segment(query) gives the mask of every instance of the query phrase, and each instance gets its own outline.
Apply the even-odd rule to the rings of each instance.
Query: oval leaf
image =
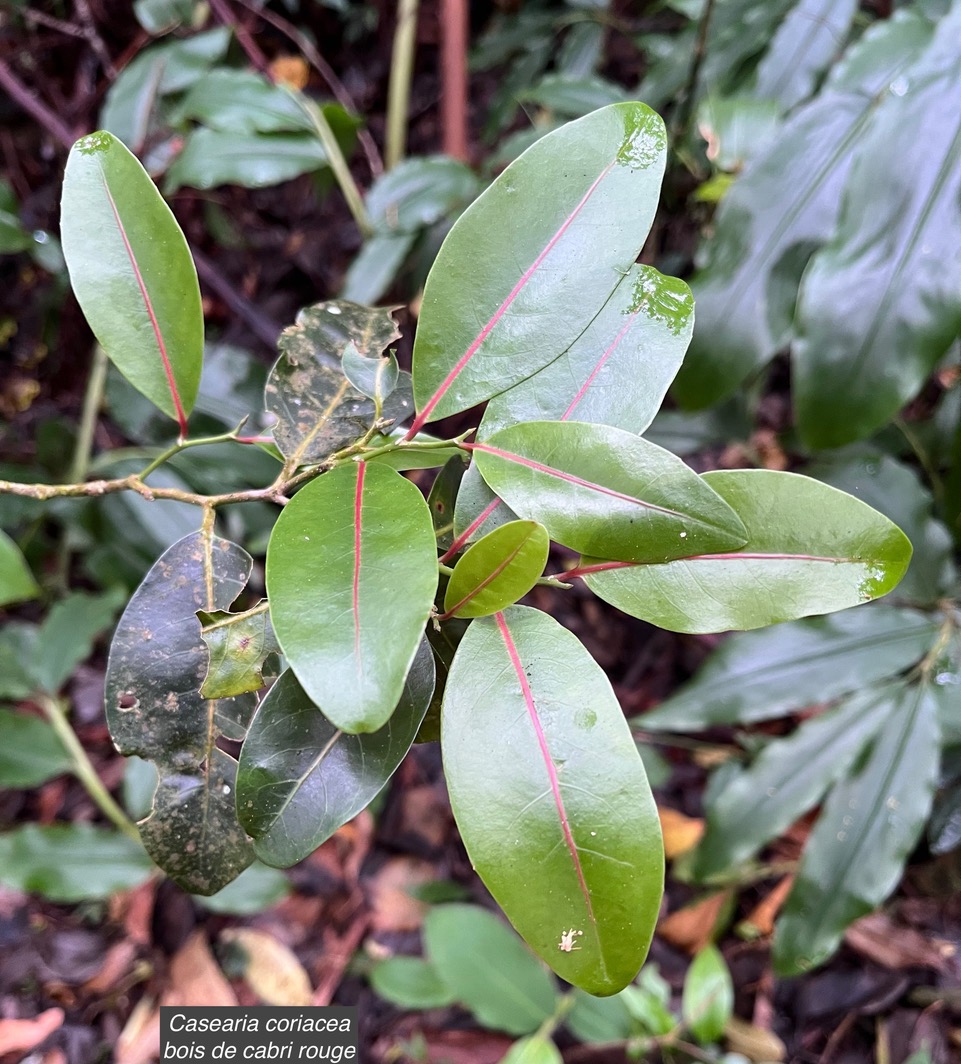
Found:
[[[621,429],[576,423],[533,422],[498,431],[488,442],[470,445],[479,469],[488,485],[521,517],[541,522],[554,540],[574,550],[630,561],[661,561],[691,554],[693,546],[700,550],[727,550],[744,544],[746,536],[740,520],[727,503],[678,458],[659,447]]]
[[[183,234],[168,206],[135,156],[109,132],[97,132],[79,140],[71,150],[64,177],[61,224],[63,250],[73,290],[87,320],[105,352],[129,381],[161,410],[178,421],[182,434],[198,392],[203,356],[204,322],[196,270]]]
[[[525,940],[562,978],[596,995],[615,994],[633,979],[646,956],[662,893],[663,853],[658,818],[640,757],[607,678],[577,639],[546,614],[519,606],[473,623],[460,644],[448,677],[442,712],[442,749],[453,811],[474,867]]]
[[[278,641],[304,691],[336,727],[351,733],[376,731],[387,721],[399,700],[432,607],[437,584],[436,548],[430,512],[419,490],[390,467],[357,462],[335,468],[301,489],[283,510],[272,532],[267,554],[266,579],[273,624]]]
[[[350,735],[338,730],[308,698],[291,670],[283,673],[265,697],[251,724],[241,754],[237,780],[237,808],[241,823],[254,840],[256,855],[269,864],[285,868],[304,858],[365,807],[385,785],[413,743],[434,690],[434,664],[428,645],[423,640],[407,677],[400,703],[384,726],[370,735]]]
[[[700,1044],[708,1044],[719,1040],[733,1012],[734,990],[730,972],[720,951],[712,944],[699,951],[691,964],[685,977],[682,999],[682,1014],[685,1023]]]
[[[449,581],[445,597],[445,609],[448,615],[469,618],[493,614],[517,601],[529,592],[543,572],[548,557],[550,541],[546,529],[534,521],[515,521],[502,526],[485,536],[471,547],[458,562]]]
[[[735,510],[747,528],[748,540],[742,551],[704,554],[662,564],[620,565],[583,559],[576,571],[597,595],[625,612],[672,631],[697,633],[756,628],[786,620],[848,608],[889,593],[907,569],[912,546],[898,527],[863,502],[816,481],[795,474],[764,470],[710,472],[703,477]]]
[[[415,426],[467,409],[530,376],[566,350],[600,310],[624,272],[631,268],[645,240],[656,207],[666,152],[666,134],[662,120],[642,103],[624,103],[603,108],[540,139],[504,171],[460,218],[443,244],[427,281],[414,348],[414,387],[418,416]]]

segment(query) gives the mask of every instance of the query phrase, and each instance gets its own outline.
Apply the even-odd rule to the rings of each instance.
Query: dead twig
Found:
[[[0,88],[4,89],[15,102],[68,151],[77,138],[64,122],[44,103],[19,80],[7,64],[0,58]]]

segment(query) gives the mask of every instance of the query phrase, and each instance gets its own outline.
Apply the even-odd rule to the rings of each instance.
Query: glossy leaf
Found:
[[[262,605],[237,615],[223,611],[210,614],[201,611],[202,635],[209,652],[209,665],[200,693],[205,699],[227,698],[260,690],[265,684],[262,674],[265,659],[280,649],[274,634],[267,609]]]
[[[632,266],[646,237],[656,206],[666,151],[666,136],[662,120],[644,104],[626,103],[603,108],[544,137],[507,168],[459,219],[443,244],[427,282],[414,347],[414,387],[419,425],[471,407],[528,377],[560,355],[595,317],[624,273]]]
[[[445,596],[445,609],[449,615],[468,618],[490,615],[516,602],[529,592],[543,572],[549,554],[549,538],[543,526],[531,521],[517,521],[508,523],[485,536],[468,549],[458,562],[450,578]]]
[[[695,872],[702,880],[735,868],[815,806],[830,786],[844,774],[890,716],[890,687],[857,692],[835,709],[805,722],[789,737],[770,741],[751,765],[728,778],[719,792],[713,793],[708,808],[707,829],[695,855]]]
[[[433,603],[437,582],[436,549],[430,512],[418,488],[390,468],[361,462],[337,467],[301,489],[281,513],[273,531],[267,553],[266,579],[274,630],[289,663],[307,695],[336,727],[352,733],[378,731],[398,703]]]
[[[674,455],[634,435],[615,428],[571,422],[532,422],[501,430],[484,443],[472,445],[474,458],[486,482],[522,518],[541,522],[554,540],[572,549],[622,560],[658,561],[708,550],[727,550],[743,545],[746,536],[739,517],[707,484]]]
[[[847,54],[817,98],[793,113],[766,151],[751,161],[725,197],[714,224],[714,235],[701,254],[701,269],[691,281],[697,312],[694,338],[672,392],[684,407],[704,407],[734,393],[746,376],[764,364],[789,337],[799,279],[812,251],[834,233],[842,190],[860,141],[888,85],[918,57],[931,35],[930,22],[915,14],[901,11],[892,18],[875,24]],[[778,289],[785,291],[778,304]]]
[[[903,576],[911,557],[911,543],[894,524],[862,502],[811,479],[794,474],[763,470],[706,473],[703,478],[735,510],[747,529],[748,539],[742,550],[728,553],[706,553],[667,563],[613,567],[584,558],[578,569],[596,595],[627,613],[673,631],[700,632],[753,629],[787,620],[845,609],[887,594]]]
[[[927,613],[880,606],[784,624],[767,630],[735,635],[713,651],[696,676],[653,711],[635,720],[646,728],[683,732],[704,729],[718,725],[746,724],[777,717],[813,704],[825,702],[897,674],[917,663],[937,640],[939,621]]]
[[[455,994],[441,979],[432,964],[423,958],[404,956],[394,956],[378,963],[370,973],[371,986],[380,997],[404,1009],[424,1009],[444,1007],[454,1002]]]
[[[544,369],[490,400],[479,431],[480,440],[505,427],[529,420],[569,420],[610,425],[637,433],[643,432],[654,417],[682,361],[693,329],[693,302],[687,284],[646,266],[634,266],[621,280],[599,313],[570,347]]]
[[[956,254],[961,222],[961,170],[957,165],[961,141],[956,104],[961,88],[961,8],[941,20],[934,38],[919,60],[895,82],[864,139],[848,179],[836,235],[814,258],[805,275],[798,303],[798,333],[792,378],[798,426],[804,441],[813,447],[833,447],[866,437],[884,425],[918,390],[961,331],[961,267]]]
[[[0,835],[0,883],[15,890],[41,895],[52,901],[69,903],[96,898],[105,898],[117,891],[128,890],[145,881],[151,875],[152,865],[141,845],[118,832],[81,823],[42,826],[29,824]]]
[[[113,740],[120,753],[137,755],[156,764],[160,777],[151,815],[139,825],[144,845],[157,863],[186,890],[200,894],[215,894],[253,860],[254,853],[237,821],[234,804],[236,761],[215,744],[219,736],[242,740],[255,701],[251,694],[236,699],[206,700],[200,694],[209,659],[196,611],[226,610],[245,585],[253,562],[240,546],[198,531],[173,544],[150,570],[121,617],[111,647],[106,676],[106,712]]]
[[[34,716],[0,707],[0,788],[34,788],[48,780],[71,770],[72,762],[56,734],[47,722]]]
[[[205,190],[233,183],[248,188],[269,187],[327,166],[327,155],[319,140],[310,134],[244,134],[199,127],[189,134],[182,150],[168,170],[163,190],[169,195],[184,185]]]
[[[308,117],[290,94],[253,71],[224,68],[219,68],[210,72],[188,92],[177,108],[177,122],[192,118],[211,129],[240,134],[271,133],[291,131],[312,131],[313,127]]]
[[[374,403],[350,385],[340,363],[346,345],[351,342],[360,354],[374,358],[401,335],[389,311],[365,307],[343,301],[329,301],[300,310],[295,324],[284,330],[277,345],[281,353],[268,378],[265,393],[266,409],[277,418],[272,434],[284,456],[301,464],[319,461],[366,434],[376,418]],[[383,416],[403,419],[411,410],[408,390],[401,389],[392,396]]]
[[[466,470],[458,491],[454,513],[454,540],[459,551],[466,544],[474,541],[507,523],[518,519],[517,515],[492,491],[483,478],[475,461],[471,461]]]
[[[931,807],[940,756],[936,705],[927,683],[902,688],[899,696],[892,699],[890,716],[868,755],[862,758],[854,775],[833,787],[807,844],[795,883],[779,921],[774,940],[774,965],[779,975],[795,974],[817,964],[833,953],[848,925],[883,902],[899,881],[905,861],[919,837]]]
[[[0,606],[34,598],[41,592],[18,546],[7,534],[0,530]]]
[[[616,993],[634,978],[646,955],[662,892],[663,856],[659,824],[642,763],[607,678],[577,639],[546,614],[518,605],[497,616],[474,621],[461,642],[448,677],[443,706],[441,740],[451,803],[464,842],[475,869],[525,940],[563,979],[599,996]]]
[[[199,388],[203,354],[204,326],[197,275],[187,244],[174,216],[140,163],[116,137],[104,131],[80,139],[72,148],[65,171],[61,217],[62,242],[73,291],[99,343],[128,380],[165,413],[179,422],[182,434]]]
[[[424,923],[424,938],[428,957],[443,982],[484,1026],[518,1035],[534,1031],[554,1012],[557,996],[549,974],[511,930],[493,914],[473,905],[449,904],[432,909]]]
[[[379,730],[367,735],[348,735],[336,728],[307,696],[290,669],[283,674],[264,699],[251,724],[242,750],[237,782],[237,808],[241,823],[253,839],[258,856],[267,863],[286,868],[307,856],[350,819],[364,809],[389,780],[414,741],[434,690],[434,665],[428,646],[422,642],[409,673],[399,703],[389,719]]]
[[[733,1014],[734,990],[730,972],[719,950],[712,944],[700,951],[692,962],[685,976],[682,999],[682,1013],[684,1022],[700,1044],[717,1042],[723,1033],[727,1022]]]

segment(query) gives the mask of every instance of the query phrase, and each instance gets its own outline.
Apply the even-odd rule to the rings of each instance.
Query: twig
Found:
[[[442,0],[440,25],[441,43],[441,120],[443,135],[443,151],[447,155],[464,162],[468,161],[467,126],[467,69],[468,13],[466,0]]]
[[[85,38],[86,34],[83,30],[67,22],[40,11],[27,8],[22,11],[22,15],[26,21],[36,24],[40,24],[63,34],[79,38]]]
[[[203,253],[192,247],[191,252],[201,280],[217,294],[231,310],[247,324],[253,333],[269,347],[274,348],[282,327],[260,311],[236,291],[229,281]]]
[[[68,151],[77,138],[62,120],[24,85],[19,80],[4,61],[0,58],[0,85],[20,107],[36,121]]]
[[[104,71],[111,80],[116,77],[117,72],[106,46],[97,31],[95,21],[90,9],[88,0],[74,0],[74,5],[78,16],[83,28],[83,35],[86,39],[91,49],[100,61]]]
[[[400,0],[392,50],[391,71],[388,89],[388,104],[385,159],[387,170],[391,169],[404,158],[406,152],[407,122],[416,38],[418,0]]]

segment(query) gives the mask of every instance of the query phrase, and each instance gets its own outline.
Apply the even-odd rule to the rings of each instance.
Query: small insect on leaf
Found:
[[[561,938],[557,948],[564,952],[572,952],[581,948],[574,945],[574,937],[583,935],[583,931],[572,928],[562,933]]]

